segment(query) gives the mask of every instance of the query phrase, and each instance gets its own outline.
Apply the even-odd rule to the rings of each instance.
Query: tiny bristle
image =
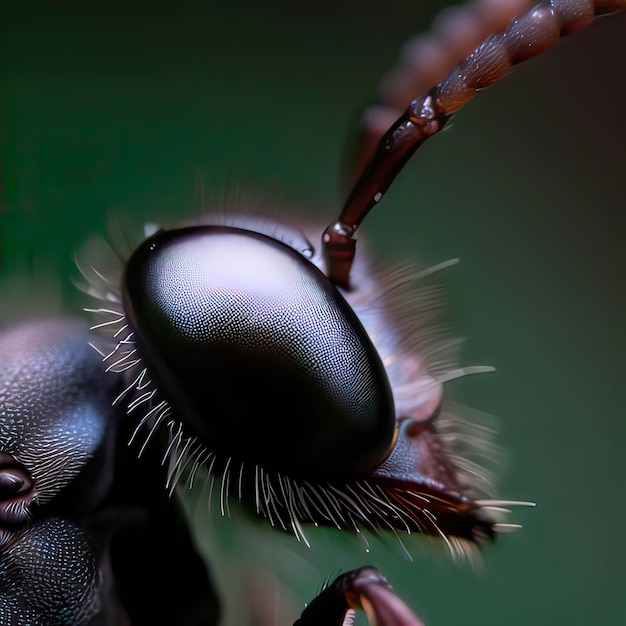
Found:
[[[496,499],[490,500],[476,500],[475,504],[482,507],[537,507],[536,503],[531,501],[504,500]]]
[[[494,524],[494,528],[500,533],[506,533],[515,532],[523,527],[521,524],[505,523],[498,522]]]

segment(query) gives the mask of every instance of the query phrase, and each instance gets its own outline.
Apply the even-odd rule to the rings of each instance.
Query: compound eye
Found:
[[[230,227],[203,226],[160,233],[143,243],[128,261],[122,289],[126,314],[150,374],[170,404],[177,419],[218,453],[294,476],[319,479],[330,476],[361,475],[379,466],[389,454],[396,424],[390,387],[382,362],[360,322],[335,286],[310,262],[288,246],[265,235]]]

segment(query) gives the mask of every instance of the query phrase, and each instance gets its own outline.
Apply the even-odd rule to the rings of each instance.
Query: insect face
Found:
[[[458,107],[514,64],[592,19],[593,14],[623,7],[623,0],[547,2],[492,37],[439,84],[440,76],[409,97],[420,96],[410,104],[401,98],[400,108],[406,110],[393,116],[391,135],[384,136],[384,154],[377,155],[342,211],[324,232],[328,219],[313,229],[278,227],[248,214],[246,202],[216,202],[216,209],[226,209],[226,218],[201,217],[194,224],[156,233],[123,258],[123,268],[109,275],[104,264],[88,259],[95,267],[87,289],[96,300],[98,332],[108,332],[111,345],[100,346],[108,376],[95,384],[122,415],[127,433],[117,452],[128,451],[127,442],[139,443],[141,457],[165,464],[170,491],[186,479],[205,478],[211,490],[215,481],[222,504],[238,499],[256,515],[304,540],[310,526],[327,525],[355,534],[363,529],[439,536],[454,555],[471,550],[506,527],[498,523],[503,503],[490,500],[491,485],[477,458],[486,444],[482,428],[466,424],[443,397],[442,384],[466,373],[486,370],[457,367],[454,342],[432,328],[437,291],[431,286],[429,270],[370,266],[360,248],[355,257],[354,232],[369,210],[377,204],[415,146],[444,126]],[[27,393],[12,388],[13,374],[5,377],[9,392],[2,397],[3,411],[17,405],[43,418],[28,423],[25,433],[13,429],[21,414],[13,411],[0,440],[0,524],[6,537],[0,565],[41,573],[28,559],[38,555],[36,539],[52,537],[54,545],[77,547],[70,559],[80,565],[92,556],[74,519],[51,517],[48,499],[59,490],[63,491],[91,455],[104,430],[96,419],[87,429],[71,401],[78,398],[79,407],[89,407],[90,392],[82,392],[91,370],[77,358],[71,367],[37,379],[42,387],[37,394],[51,397],[50,407],[63,406],[70,422],[35,412]],[[164,171],[142,170],[141,174],[123,157],[134,152],[104,122],[83,125],[72,115],[61,135],[63,149],[70,129],[84,140],[95,127],[107,129],[92,148],[98,155],[111,149],[114,155],[107,164],[121,165],[120,170],[102,172],[96,163],[81,180],[85,188],[95,180],[106,189],[106,199],[89,197],[105,209],[128,195],[124,185],[116,186],[127,169],[137,172],[141,191],[130,194],[129,206],[152,206]],[[195,106],[203,111],[191,125],[203,146],[215,145],[222,164],[224,144],[231,146],[235,121],[259,119],[264,107],[248,97],[230,121],[212,84],[205,100],[187,99],[174,88],[158,91],[166,102],[164,120],[181,119]],[[454,155],[432,160],[439,173],[428,170],[428,158],[419,179],[439,180],[433,193],[440,200],[454,187],[459,196],[447,206],[463,207],[463,218],[477,224],[476,206],[465,212],[471,195],[479,205],[497,183],[498,174],[481,165],[476,169],[478,147],[456,150],[461,156],[454,168]],[[304,623],[330,623],[328,598],[340,600],[331,621],[341,623],[347,605],[374,604],[380,615],[389,605],[373,599],[385,584],[366,572],[344,577],[321,596],[321,614]],[[433,244],[426,230],[430,219],[419,211],[429,203],[421,186],[406,203],[422,224],[410,230],[411,245],[442,247],[438,259],[457,254],[458,241]],[[135,119],[130,126],[143,128],[136,137],[144,166],[153,154],[166,154],[173,159],[163,169],[182,166],[170,136],[163,145],[149,144],[154,128]],[[18,448],[27,440],[46,451],[51,443],[38,434],[50,431],[69,461],[69,474],[62,463],[50,469],[45,454],[30,460]],[[311,81],[316,103],[309,116],[298,107],[297,127],[306,126],[307,138],[317,135],[312,120],[320,102],[350,99],[356,90],[320,97],[316,80]],[[168,547],[179,553],[170,529],[179,527],[179,519],[152,530],[144,555],[158,545],[161,559]],[[284,119],[256,125],[264,164],[275,179],[276,164],[264,162],[269,137],[273,138]],[[38,340],[26,342],[34,351],[23,353],[23,376],[36,369],[41,374]],[[515,586],[497,572],[490,582],[494,603]],[[528,187],[516,182],[505,203],[498,197],[498,215],[509,210]],[[110,494],[136,504],[139,497],[132,481],[123,480],[122,493]],[[304,75],[304,70],[271,64],[282,85],[287,75]],[[23,535],[24,523],[39,497],[45,508]],[[84,212],[81,193],[64,181],[66,193],[79,199],[70,216]],[[5,604],[16,600],[14,591],[0,588],[0,622]],[[167,67],[172,50],[161,64],[150,59],[150,72],[159,67],[158,88],[166,84],[160,70]],[[462,227],[456,237],[469,249],[480,245]],[[204,23],[200,37],[185,37],[208,47],[226,30],[206,39]],[[509,319],[513,307],[503,308],[509,334],[526,327]],[[162,517],[163,501],[143,488],[144,498],[157,502],[151,510]],[[183,152],[193,165],[206,162],[189,144]],[[532,376],[522,367],[518,378],[531,396]],[[32,621],[26,608],[12,604],[7,613]],[[151,486],[158,471],[144,470],[138,484]],[[98,88],[109,95],[106,71],[97,75]],[[497,160],[506,161],[503,144],[491,142]],[[174,593],[167,581],[163,595],[187,599],[180,587]],[[203,57],[218,57],[217,67],[230,60],[203,47]],[[70,450],[66,433],[75,427],[78,445]],[[498,230],[495,245],[508,248],[510,239]],[[146,112],[159,108],[152,92],[146,97]],[[80,101],[75,110],[92,113],[94,102]],[[576,492],[576,509],[563,526],[584,513]],[[0,341],[3,358],[20,352]],[[182,572],[184,559],[173,558],[171,571]],[[342,80],[356,64],[353,53],[342,73]],[[194,83],[211,84],[211,78],[201,71]],[[292,161],[292,145],[276,158]],[[377,43],[383,26],[376,24],[371,37]],[[74,227],[73,220],[63,220],[63,235]],[[128,544],[137,555],[138,532]],[[320,161],[328,159],[328,145],[322,145]],[[254,155],[245,132],[245,155]],[[306,41],[306,57],[316,57],[316,65],[323,50],[313,56]],[[529,185],[541,178],[533,171],[527,176]],[[269,38],[254,22],[250,31]],[[554,368],[547,369],[543,380],[553,380]],[[451,232],[451,224],[439,224],[437,230]],[[376,218],[397,224],[396,215]],[[385,592],[390,605],[397,605],[392,592]],[[134,108],[125,96],[120,109]],[[76,88],[79,99],[92,91]],[[59,111],[45,113],[58,123]],[[554,158],[544,168],[554,174]],[[552,325],[555,335],[561,327],[561,319]],[[470,181],[461,177],[475,166]],[[263,64],[255,57],[255,76]],[[519,176],[516,166],[502,170]],[[392,612],[397,624],[404,612]],[[594,494],[604,481],[593,481]],[[56,332],[57,348],[65,340]],[[547,533],[551,541],[562,529]],[[136,578],[150,576],[145,567]],[[561,116],[550,106],[552,120]],[[372,593],[354,590],[369,586]],[[277,65],[287,57],[282,50]]]
[[[582,24],[577,6],[561,2],[556,8],[547,2],[499,28],[425,94],[413,100],[384,134],[363,169],[336,220],[323,230],[318,260],[313,246],[305,245],[306,254],[265,233],[235,226],[206,225],[157,234],[140,246],[130,258],[113,294],[91,292],[117,304],[117,308],[96,310],[111,317],[98,325],[113,330],[118,347],[104,358],[110,370],[127,373],[127,387],[122,397],[131,411],[143,412],[136,432],[146,431],[145,444],[163,423],[170,425],[170,485],[201,467],[222,480],[222,498],[236,496],[274,524],[303,535],[301,524],[309,521],[358,531],[361,525],[457,538],[475,544],[494,536],[498,524],[486,499],[486,481],[479,466],[459,452],[461,436],[446,431],[451,420],[438,408],[442,382],[463,373],[440,355],[447,344],[419,334],[415,300],[405,299],[396,310],[413,343],[406,343],[384,328],[391,320],[370,311],[379,301],[385,304],[399,283],[382,274],[368,284],[353,269],[356,246],[354,234],[366,215],[380,200],[412,153],[445,126],[452,115],[481,90],[503,77],[513,65],[539,53]],[[583,23],[618,5],[585,2]],[[536,29],[536,21],[549,27]]]
[[[442,384],[427,365],[419,344],[435,341],[430,353],[440,359],[439,368],[454,377],[455,370],[446,359],[446,344],[431,333],[424,337],[415,331],[425,320],[415,313],[415,300],[405,298],[409,284],[427,280],[416,271],[390,270],[372,274],[363,262],[356,265],[350,290],[341,290],[324,275],[325,261],[305,234],[233,213],[217,219],[205,216],[200,225],[155,233],[133,252],[118,283],[107,279],[99,298],[109,301],[107,308],[96,309],[99,329],[107,329],[118,345],[104,359],[110,370],[124,374],[127,387],[118,401],[140,415],[136,435],[145,447],[163,424],[170,424],[170,486],[202,469],[221,480],[221,501],[234,496],[273,524],[306,539],[305,522],[351,529],[382,528],[444,536],[474,544],[493,537],[495,520],[472,498],[487,497],[478,467],[466,458],[456,463],[449,454],[454,436],[449,414],[440,408]],[[404,305],[407,331],[388,331],[389,315],[382,303],[394,301],[394,292],[401,320]],[[421,307],[431,306],[430,297],[421,298]],[[89,289],[98,296],[96,280]]]

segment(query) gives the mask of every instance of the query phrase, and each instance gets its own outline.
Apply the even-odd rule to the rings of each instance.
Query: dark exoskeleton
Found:
[[[516,17],[521,5],[506,1],[497,15],[485,15],[486,2],[463,8],[441,28],[462,17],[469,34],[456,51],[443,48],[444,35],[431,37],[436,87],[422,89],[409,56],[387,82],[381,105],[367,113],[353,171],[356,182],[338,219],[324,230],[320,249],[310,243],[322,230],[288,226],[240,212],[202,219],[173,230],[155,232],[136,248],[120,269],[86,269],[87,292],[97,300],[95,334],[81,322],[68,319],[39,320],[14,326],[0,335],[0,625],[218,623],[219,603],[177,501],[168,494],[183,479],[201,475],[219,484],[219,498],[237,498],[256,515],[306,542],[307,524],[326,525],[356,533],[362,529],[423,534],[441,538],[453,553],[470,551],[491,540],[505,527],[498,516],[502,501],[492,499],[478,465],[465,455],[471,445],[442,399],[442,382],[472,371],[455,367],[444,343],[423,332],[430,303],[427,287],[411,298],[397,295],[409,282],[426,280],[425,273],[373,271],[355,252],[354,232],[416,149],[477,92],[504,76],[511,66],[552,46],[562,36],[580,29],[600,14],[625,9],[624,0],[556,0],[542,3]],[[355,610],[364,610],[372,623],[389,626],[419,626],[419,622],[375,568],[365,567],[340,575],[305,608],[297,625],[344,624]],[[158,545],[159,572],[152,568],[154,545]],[[293,406],[298,406],[298,428],[293,428]],[[467,54],[460,64],[449,63]]]
[[[196,553],[181,513],[162,487],[163,479],[159,454],[153,454],[147,463],[137,463],[137,452],[128,448],[129,428],[118,417],[111,401],[119,391],[119,381],[104,374],[100,359],[91,344],[98,345],[85,322],[64,317],[24,322],[0,334],[0,404],[2,416],[0,423],[0,481],[2,497],[0,511],[0,625],[171,623],[208,623],[215,619],[216,602],[204,564]],[[158,544],[160,569],[150,567]],[[163,571],[185,572],[184,576],[163,577]],[[182,605],[170,602],[171,592],[181,598]]]

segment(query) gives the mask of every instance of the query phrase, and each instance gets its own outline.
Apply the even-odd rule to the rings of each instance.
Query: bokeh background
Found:
[[[453,397],[499,418],[500,442],[507,452],[499,490],[503,497],[536,500],[538,508],[515,513],[524,529],[488,548],[479,571],[417,546],[411,563],[395,542],[373,555],[330,536],[310,550],[295,545],[292,559],[278,560],[279,548],[269,555],[282,575],[295,580],[314,563],[315,575],[292,593],[296,609],[335,571],[375,561],[428,626],[563,624],[568,626],[626,623],[624,600],[626,429],[623,391],[626,378],[626,282],[626,15],[606,18],[521,67],[458,114],[451,129],[425,145],[361,229],[378,259],[404,257],[430,265],[458,256],[462,263],[444,274],[453,324],[466,339],[463,364],[492,364],[499,372],[450,384]],[[304,3],[240,0],[236,3],[164,2],[140,3],[28,2],[2,3],[0,18],[0,114],[2,173],[0,229],[0,319],[4,323],[27,314],[79,310],[85,301],[75,291],[73,255],[92,235],[106,233],[111,220],[137,228],[147,220],[170,224],[224,198],[261,197],[330,222],[343,200],[338,182],[345,146],[361,109],[374,96],[378,80],[409,36],[425,29],[443,3],[387,0],[382,7],[353,1]],[[194,517],[200,537],[211,533],[204,511]]]

